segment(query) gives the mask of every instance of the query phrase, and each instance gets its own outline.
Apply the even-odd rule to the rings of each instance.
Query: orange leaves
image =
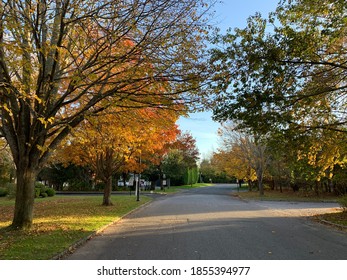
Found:
[[[146,167],[145,162],[156,162],[166,151],[166,145],[175,141],[178,130],[175,123],[178,117],[177,112],[154,108],[146,108],[123,111],[112,108],[99,116],[90,118],[84,122],[74,131],[72,136],[59,153],[59,159],[64,162],[72,162],[78,165],[87,165],[96,171],[100,159],[105,159],[108,154],[108,162],[107,160],[108,167],[104,166],[105,169],[110,170],[114,173],[131,171],[142,172]],[[110,160],[110,155],[112,155],[112,160]],[[104,160],[103,165],[107,162]]]
[[[132,139],[131,147],[133,152],[130,157],[129,156],[124,167],[126,171],[131,171],[142,172],[146,167],[143,162],[149,162],[157,164],[161,161],[163,155],[167,152],[168,144],[174,142],[178,133],[178,129],[175,123],[177,119],[177,112],[167,111],[162,109],[146,108],[148,109],[133,110],[134,115],[128,120],[131,127],[131,130],[128,135],[128,139]],[[141,157],[141,165],[139,160]]]

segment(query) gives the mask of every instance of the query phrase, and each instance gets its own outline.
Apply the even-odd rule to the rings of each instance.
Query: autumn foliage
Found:
[[[207,92],[206,84],[210,76],[205,54],[206,46],[205,39],[208,29],[205,1],[195,0],[131,1],[91,0],[87,2],[74,0],[36,1],[11,0],[0,2],[0,116],[1,120],[0,133],[9,145],[16,168],[17,187],[15,209],[12,229],[26,229],[31,227],[33,219],[34,185],[37,176],[57,148],[73,131],[77,133],[78,127],[95,122],[92,117],[103,114],[111,107],[115,107],[117,112],[122,109],[129,112],[134,109],[158,108],[176,110],[177,104],[193,107]],[[99,158],[103,163],[111,161],[113,148]]]
[[[111,205],[110,194],[112,188],[112,177],[116,174],[131,172],[139,173],[143,171],[149,163],[158,164],[162,157],[167,151],[169,144],[175,141],[178,129],[175,123],[178,117],[178,111],[165,110],[158,108],[142,108],[124,111],[110,110],[97,117],[93,117],[89,118],[80,125],[57,152],[54,158],[66,164],[71,163],[82,166],[87,166],[93,170],[97,179],[102,181],[105,185],[103,205]]]

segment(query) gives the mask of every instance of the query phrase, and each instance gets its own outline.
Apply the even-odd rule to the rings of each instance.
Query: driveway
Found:
[[[347,259],[347,233],[312,221],[309,216],[316,214],[336,211],[339,205],[331,203],[302,203],[251,201],[244,201],[231,195],[237,190],[231,185],[218,185],[211,187],[193,189],[176,194],[158,198],[108,228],[100,234],[87,242],[65,259],[92,260],[137,260],[198,260],[284,260]]]

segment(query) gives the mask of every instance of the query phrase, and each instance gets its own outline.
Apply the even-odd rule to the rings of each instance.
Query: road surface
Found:
[[[315,222],[307,217],[312,215],[336,210],[339,205],[328,203],[293,203],[285,202],[245,201],[231,195],[237,191],[230,185],[217,185],[212,187],[193,189],[176,194],[157,198],[149,204],[109,227],[99,235],[93,238],[80,247],[72,254],[68,255],[65,259],[90,260],[195,260],[294,260],[336,259],[347,260],[347,233]]]

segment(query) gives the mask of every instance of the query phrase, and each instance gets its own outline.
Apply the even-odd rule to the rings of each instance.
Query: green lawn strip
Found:
[[[319,218],[320,221],[326,221],[333,224],[342,226],[347,232],[347,212],[339,212],[337,213],[331,213],[323,214],[316,217]]]
[[[0,217],[0,259],[13,260],[17,259],[22,260],[40,260],[49,259],[67,249],[73,244],[84,238],[85,238],[107,225],[118,220],[123,216],[146,202],[150,201],[150,198],[143,196],[139,202],[132,196],[126,196],[112,196],[112,201],[115,206],[101,206],[102,200],[102,196],[57,196],[50,198],[39,199],[35,200],[34,221],[33,226],[31,230],[27,232],[15,231],[7,231],[6,226],[10,225],[13,211],[13,202],[4,199],[0,199],[0,210],[4,210],[7,215]]]
[[[243,199],[255,200],[276,201],[283,201],[306,202],[337,202],[337,197],[333,195],[329,194],[322,195],[318,196],[312,192],[308,193],[302,192],[294,192],[290,190],[286,190],[282,192],[278,191],[274,191],[266,190],[263,196],[260,196],[258,191],[243,191],[236,194]]]

